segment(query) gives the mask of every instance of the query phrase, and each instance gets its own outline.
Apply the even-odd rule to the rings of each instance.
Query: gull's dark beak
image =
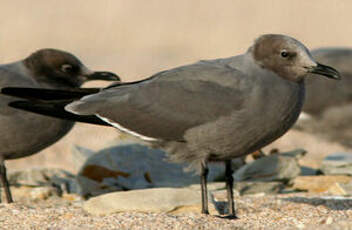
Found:
[[[103,72],[94,72],[88,75],[86,75],[88,81],[89,80],[96,80],[113,81],[120,81],[120,80],[119,76],[111,72],[107,72],[101,71]]]
[[[329,78],[337,80],[341,80],[341,76],[339,72],[335,69],[329,66],[323,65],[319,63],[316,64],[318,65],[311,67],[307,68],[309,73],[317,74],[325,76]]]

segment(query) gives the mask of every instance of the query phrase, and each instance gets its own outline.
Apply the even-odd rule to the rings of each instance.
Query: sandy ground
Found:
[[[71,203],[53,199],[51,200],[34,203],[0,204],[0,223],[1,229],[18,230],[32,229],[73,230],[100,229],[218,229],[266,229],[270,230],[279,229],[305,229],[309,230],[318,229],[352,229],[352,198],[341,200],[326,200],[315,196],[302,193],[297,193],[288,195],[269,195],[265,196],[257,195],[237,197],[236,202],[239,220],[228,220],[213,216],[207,216],[196,213],[190,213],[178,215],[128,212],[108,215],[104,216],[93,216],[84,212],[80,207],[81,203]]]

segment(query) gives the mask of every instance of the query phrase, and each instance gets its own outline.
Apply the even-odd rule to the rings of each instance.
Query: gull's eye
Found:
[[[289,56],[288,52],[284,50],[283,50],[280,55],[282,56],[280,57],[287,58]]]
[[[61,67],[61,71],[65,73],[69,73],[73,71],[73,66],[69,64],[63,64]]]

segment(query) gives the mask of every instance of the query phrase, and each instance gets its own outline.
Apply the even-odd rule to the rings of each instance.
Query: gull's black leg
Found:
[[[207,166],[207,162],[205,161],[201,163],[201,176],[200,174],[201,183],[202,201],[202,214],[209,214],[208,206],[208,202],[207,185],[207,177],[209,170]]]
[[[0,165],[0,178],[1,184],[4,190],[6,197],[8,203],[12,203],[13,201],[10,189],[8,179],[7,181],[6,168],[3,160],[2,162],[1,160]]]
[[[232,219],[236,219],[237,217],[235,212],[235,208],[233,194],[233,175],[232,177],[233,171],[231,165],[231,160],[227,160],[226,162],[225,160],[225,168],[226,186],[227,190],[228,206],[229,214],[226,218]]]

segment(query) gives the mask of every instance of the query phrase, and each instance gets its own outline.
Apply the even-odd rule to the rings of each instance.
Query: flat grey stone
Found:
[[[115,192],[94,197],[85,202],[83,206],[84,210],[91,214],[98,215],[130,211],[143,212],[168,213],[177,212],[182,209],[182,212],[194,211],[199,213],[201,205],[201,192],[196,190],[185,188],[155,188],[151,189],[147,189],[127,191]],[[215,210],[209,202],[211,212]]]
[[[340,174],[345,175],[352,175],[352,153],[334,153],[325,157],[322,163],[321,170],[324,174],[329,175],[336,175]]]

